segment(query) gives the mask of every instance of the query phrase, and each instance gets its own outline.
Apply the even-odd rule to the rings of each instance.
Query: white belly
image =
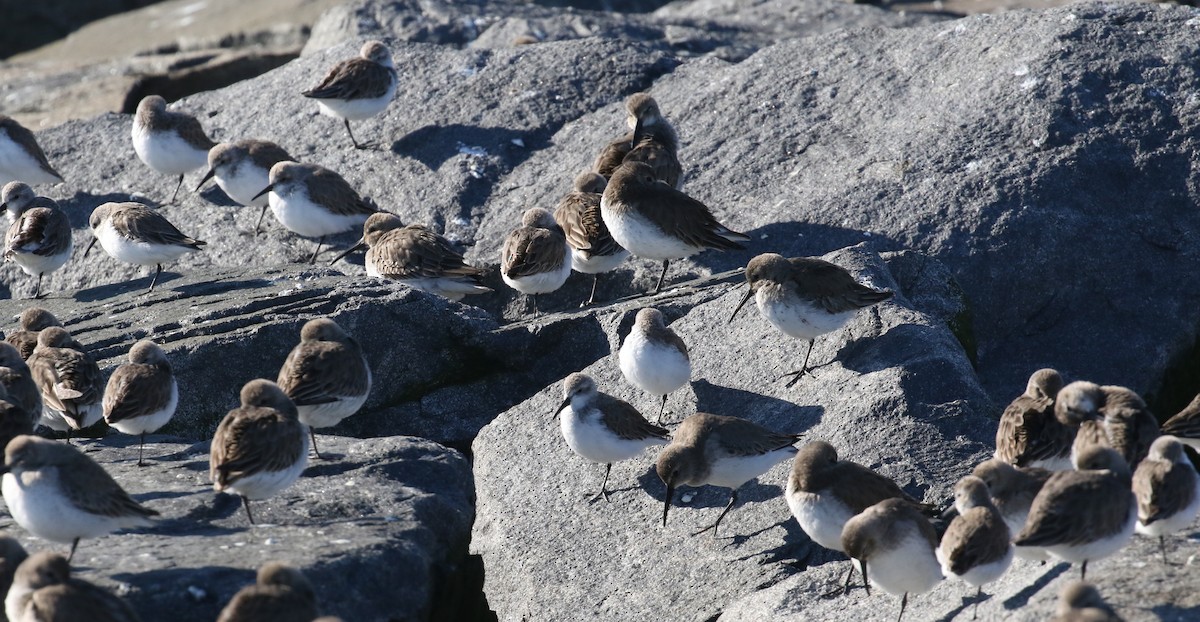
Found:
[[[1147,526],[1138,521],[1136,528],[1136,532],[1143,535],[1154,537],[1168,535],[1180,531],[1189,527],[1200,511],[1200,485],[1197,485],[1193,498],[1192,503],[1170,517],[1156,521]]]
[[[68,416],[61,411],[53,409],[47,402],[43,402],[43,413],[38,422],[57,431],[79,430],[88,428],[97,423],[103,416],[103,409],[101,401],[85,405],[76,404],[77,411],[81,414],[80,423],[76,424],[76,419]]]
[[[137,435],[144,433],[153,433],[170,421],[176,409],[178,401],[178,389],[176,381],[172,377],[171,382],[171,391],[168,403],[161,409],[153,413],[127,419],[110,424],[113,427],[124,434]]]
[[[610,431],[600,423],[600,412],[592,407],[582,412],[569,405],[560,412],[560,430],[569,447],[577,454],[590,461],[605,464],[623,461],[635,457],[647,447],[667,444],[666,440],[653,437],[641,440],[622,439]]]
[[[178,175],[202,168],[207,166],[207,150],[196,148],[186,142],[175,132],[149,132],[135,123],[132,132],[133,146],[139,158],[148,166],[163,174]]]
[[[67,237],[67,246],[63,252],[57,254],[45,256],[29,252],[14,252],[12,256],[13,261],[18,264],[27,275],[32,276],[51,273],[59,269],[70,259],[73,249],[73,242]]]
[[[386,93],[380,97],[349,100],[329,99],[316,99],[320,113],[327,116],[352,120],[360,120],[369,118],[377,115],[385,110],[393,98],[396,90],[397,80],[393,78]]]
[[[972,567],[961,575],[956,575],[951,571],[949,560],[945,558],[940,547],[936,552],[944,576],[958,578],[973,586],[978,587],[995,581],[1005,573],[1011,564],[1014,556],[1013,546],[1009,546],[1004,556],[997,560]]]
[[[56,431],[64,432],[72,429],[59,412],[46,406],[43,401],[42,411],[36,424],[44,426]]]
[[[892,595],[917,594],[929,591],[943,579],[940,565],[930,544],[913,529],[891,550],[884,552],[876,552],[867,563],[867,572],[870,583]]]
[[[253,197],[269,185],[269,171],[254,165],[248,161],[244,161],[236,167],[231,175],[226,175],[218,171],[214,174],[214,178],[219,187],[232,199],[243,206],[249,206],[262,207],[268,205],[269,193],[253,200]]]
[[[43,170],[37,160],[26,152],[22,147],[8,137],[5,131],[0,130],[0,186],[16,179],[31,185],[61,183],[61,179]]]
[[[295,233],[304,237],[316,238],[339,233],[362,227],[368,216],[367,214],[345,215],[333,213],[323,206],[313,203],[304,191],[296,191],[284,198],[272,191],[269,195],[269,204],[273,215],[284,227]]]
[[[368,368],[367,373],[367,390],[361,395],[343,397],[334,402],[315,405],[298,406],[299,420],[303,423],[314,428],[323,428],[335,426],[344,419],[358,412],[369,396],[371,383],[371,375]]]
[[[91,538],[106,534],[121,528],[147,525],[151,522],[148,518],[138,515],[113,517],[90,513],[79,509],[64,497],[59,486],[57,468],[51,467],[32,472],[10,473],[3,475],[2,489],[5,501],[15,521],[32,534],[40,538],[60,543],[70,543],[76,538]]]
[[[812,493],[791,489],[790,485],[785,498],[793,515],[806,534],[819,545],[827,549],[844,552],[841,542],[841,536],[844,524],[855,515],[850,508],[829,494]]]
[[[456,278],[445,277],[441,278],[429,278],[397,279],[397,281],[415,289],[442,296],[452,301],[460,301],[467,295],[474,295],[487,293],[493,291],[489,288],[476,284],[465,278]],[[367,262],[367,275],[383,278],[372,264]]]
[[[776,291],[772,291],[767,287],[761,287],[756,295],[756,303],[762,315],[774,326],[789,336],[794,338],[810,340],[841,328],[854,315],[855,310],[832,314],[808,304],[800,299],[782,296]]]
[[[251,500],[259,500],[268,498],[277,494],[293,484],[301,475],[307,466],[307,458],[309,450],[308,430],[301,435],[301,445],[300,456],[296,463],[287,469],[276,471],[263,471],[240,479],[227,487],[227,489]]]
[[[5,611],[8,622],[19,622],[22,620],[21,616],[30,600],[33,590],[24,587],[24,586],[13,584],[9,589],[5,599]]]
[[[1055,557],[1073,563],[1098,560],[1110,556],[1126,545],[1130,540],[1134,531],[1137,517],[1136,506],[1131,502],[1128,518],[1118,531],[1110,535],[1082,545],[1056,545],[1045,547],[1048,552]]]
[[[526,276],[511,278],[506,275],[501,275],[504,282],[514,289],[525,294],[533,295],[553,292],[560,288],[565,282],[571,271],[571,264],[565,253],[563,261],[557,269],[550,271]]]
[[[1062,471],[1073,470],[1074,468],[1070,455],[1057,457],[1032,461],[1028,466],[1045,469],[1051,471]]]
[[[614,240],[632,254],[642,258],[657,260],[681,259],[700,252],[702,248],[692,246],[676,237],[668,235],[659,227],[643,217],[628,211],[618,212],[607,207],[607,200],[601,199],[601,216]]]
[[[765,473],[778,463],[791,458],[798,452],[796,448],[789,446],[784,448],[771,451],[764,454],[753,456],[722,456],[713,461],[711,471],[707,479],[702,482],[691,482],[692,486],[705,484],[735,489],[747,482]]]
[[[153,266],[174,261],[186,254],[197,250],[186,246],[167,244],[156,244],[130,239],[123,236],[114,229],[109,220],[104,220],[94,232],[100,244],[108,254],[119,261],[140,265]]]
[[[628,336],[619,351],[619,359],[620,369],[628,381],[647,392],[657,396],[666,395],[684,386],[690,379],[691,371],[689,358],[672,346],[649,342],[642,333],[634,329]]]
[[[588,274],[598,274],[613,270],[627,259],[631,254],[624,249],[611,255],[589,255],[572,248],[571,253],[571,268],[577,272]]]

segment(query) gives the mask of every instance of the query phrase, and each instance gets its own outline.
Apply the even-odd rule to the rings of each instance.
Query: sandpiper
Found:
[[[1017,467],[1002,460],[993,458],[981,463],[972,471],[972,475],[982,480],[987,487],[992,502],[1003,518],[1011,534],[1016,534],[1022,529],[1027,519],[1033,501],[1051,475],[1052,471],[1034,467]],[[1050,555],[1041,547],[1028,547],[1016,546],[1013,551],[1017,557],[1034,561],[1046,561]]]
[[[43,409],[43,403],[40,390],[33,378],[32,372],[16,348],[5,342],[0,342],[0,384],[7,395],[6,400],[25,411],[31,418],[31,423],[35,426]]]
[[[146,165],[163,174],[179,176],[177,187],[171,199],[174,203],[186,173],[206,166],[209,151],[215,144],[205,133],[197,118],[182,112],[168,111],[166,99],[157,95],[149,95],[140,100],[132,125],[132,140],[135,152]]]
[[[1063,385],[1062,377],[1055,369],[1039,369],[1031,375],[1024,393],[1013,401],[1002,414],[997,432],[995,458],[1020,467],[1037,467],[1053,470],[1068,470],[1072,468],[1070,457],[1076,429],[1060,422],[1055,415],[1055,399]]]
[[[108,424],[124,434],[140,435],[138,467],[144,466],[143,457],[145,435],[158,430],[170,420],[177,408],[179,393],[170,363],[162,349],[152,340],[140,340],[129,350],[129,362],[121,365],[110,376],[102,401],[104,418]]]
[[[1138,520],[1135,528],[1137,533],[1158,538],[1163,561],[1167,562],[1164,537],[1188,527],[1200,512],[1200,481],[1195,468],[1184,452],[1182,443],[1175,436],[1160,436],[1152,444],[1148,455],[1138,466],[1131,483],[1137,500]]]
[[[15,180],[33,184],[48,184],[61,183],[64,179],[50,164],[46,156],[36,140],[32,132],[10,117],[0,114],[0,185]]]
[[[613,463],[633,458],[648,447],[667,444],[670,440],[668,430],[649,423],[634,407],[622,400],[598,391],[595,381],[590,377],[581,373],[572,373],[565,379],[563,387],[563,400],[555,411],[555,417],[561,416],[560,425],[562,434],[568,445],[576,454],[590,461],[607,465],[600,490],[590,500],[608,499],[607,483]]]
[[[97,537],[115,530],[149,525],[158,512],[140,505],[95,461],[69,444],[27,435],[18,437],[9,443],[5,451],[5,463],[0,472],[4,473],[2,486],[4,499],[15,521],[35,536],[55,542],[72,544],[68,561],[72,558],[80,539]]]
[[[1131,471],[1145,457],[1153,440],[1159,436],[1158,422],[1139,395],[1130,389],[1119,386],[1101,386],[1085,381],[1077,381],[1069,384],[1061,390],[1055,404],[1055,416],[1064,424],[1078,428],[1072,449],[1073,463],[1084,447],[1091,444],[1099,444],[1114,448],[1124,457]]]
[[[842,548],[860,567],[868,594],[871,583],[891,595],[902,595],[901,607],[897,622],[901,619],[906,608],[908,595],[924,593],[932,589],[943,577],[935,552],[938,542],[937,534],[931,523],[911,504],[901,499],[891,498],[877,503],[847,521],[842,534]]]
[[[13,583],[15,573],[22,562],[28,558],[28,553],[15,538],[7,537],[0,537],[0,594],[7,594]]]
[[[656,179],[674,188],[678,188],[682,173],[682,167],[678,158],[678,139],[674,128],[662,115],[656,101],[646,93],[635,93],[626,101],[627,123],[632,132],[613,141],[599,154],[593,166],[597,173],[607,178],[624,162],[640,162],[649,165],[654,172]]]
[[[38,307],[30,307],[23,310],[18,317],[19,325],[19,330],[11,332],[6,338],[6,342],[14,346],[18,351],[23,359],[28,359],[37,343],[37,337],[41,330],[51,326],[61,326],[61,322],[51,313],[45,309]]]
[[[207,243],[185,235],[161,214],[139,203],[129,202],[119,203],[111,202],[100,205],[92,211],[89,222],[95,237],[84,252],[85,257],[98,240],[106,253],[119,261],[147,266],[155,266],[156,270],[147,292],[151,293],[161,272],[163,263],[176,260],[188,253],[198,251]]]
[[[308,441],[304,424],[299,421],[296,406],[275,383],[260,378],[249,382],[241,389],[241,406],[228,412],[218,426],[210,447],[210,478],[216,492],[230,491],[241,496],[249,522],[255,524],[248,501],[265,499],[281,492],[297,480],[307,465]]]
[[[367,248],[365,265],[368,276],[401,281],[413,288],[443,296],[454,301],[462,300],[466,295],[484,294],[494,290],[481,284],[479,280],[486,271],[466,264],[463,258],[446,238],[419,224],[404,225],[398,216],[385,212],[377,212],[369,217],[363,225],[364,233],[358,243],[335,258],[331,265],[352,252]]]
[[[389,49],[381,41],[367,41],[361,49],[359,57],[343,61],[334,66],[317,86],[302,92],[303,96],[315,99],[322,114],[342,119],[355,148],[360,149],[370,146],[356,142],[350,127],[350,120],[363,120],[382,113],[394,97],[398,82],[397,72]]]
[[[378,211],[375,205],[362,197],[337,173],[318,165],[289,162],[277,162],[269,172],[269,184],[252,198],[258,198],[269,193],[269,205],[274,216],[285,228],[301,236],[318,238],[318,243],[309,263],[314,262],[327,235],[337,234],[362,226],[370,215]]]
[[[1180,442],[1200,452],[1200,395],[1197,395],[1185,408],[1162,424],[1161,429],[1161,434],[1175,436]]]
[[[315,591],[303,572],[279,562],[268,562],[258,570],[255,584],[242,588],[221,611],[216,622],[259,622],[269,620],[273,622],[312,622],[318,615]]]
[[[323,458],[316,447],[315,428],[333,427],[360,409],[368,397],[372,382],[372,375],[358,342],[331,319],[320,318],[307,321],[300,331],[300,343],[292,349],[279,372],[276,382],[281,390],[292,400],[298,412],[299,421],[309,427],[313,451],[318,458]]]
[[[571,267],[577,272],[593,275],[593,284],[590,296],[581,306],[586,306],[594,303],[599,274],[613,270],[629,257],[629,253],[613,239],[602,219],[600,208],[600,201],[607,182],[601,175],[586,170],[574,179],[573,191],[564,197],[555,209],[554,218],[563,230],[571,252]]]
[[[639,311],[629,334],[620,347],[618,356],[621,370],[627,381],[652,395],[661,396],[660,410],[656,423],[661,426],[668,395],[687,384],[691,375],[691,365],[687,347],[681,338],[666,325],[663,314],[655,308],[644,308]]]
[[[1127,462],[1115,450],[1105,447],[1088,447],[1076,459],[1078,471],[1062,471],[1052,474],[1034,500],[1024,527],[1012,540],[1015,546],[1042,546],[1053,556],[1071,563],[1082,563],[1080,579],[1085,579],[1088,562],[1110,556],[1130,541],[1137,518],[1137,504],[1131,489],[1131,478]]]
[[[94,620],[108,622],[140,622],[139,618],[132,608],[120,598],[93,584],[70,576],[69,561],[60,555],[43,551],[30,556],[21,563],[13,578],[13,584],[5,599],[5,611],[8,622],[42,622],[62,620]]]
[[[749,241],[750,237],[725,227],[716,220],[707,206],[672,187],[658,181],[652,167],[640,162],[626,162],[615,170],[602,196],[601,211],[603,221],[616,242],[637,257],[663,261],[663,268],[653,294],[660,292],[671,259],[685,258],[709,248],[721,250],[745,249],[739,242]]]
[[[102,418],[103,378],[98,365],[92,356],[85,351],[74,348],[77,344],[65,329],[58,327],[50,327],[41,331],[38,338],[38,344],[28,362],[32,375],[42,394],[43,406],[42,424],[55,430],[71,432],[89,428]]]
[[[747,265],[745,273],[749,289],[730,317],[730,323],[752,295],[761,314],[774,326],[791,337],[808,340],[808,349],[800,370],[784,375],[794,377],[786,386],[793,386],[808,370],[808,363],[816,337],[838,330],[860,310],[890,299],[894,294],[888,290],[877,290],[858,283],[847,269],[820,259],[803,257],[787,258],[771,252],[753,257]]]
[[[209,169],[196,188],[196,192],[211,178],[215,178],[217,184],[231,199],[245,206],[257,206],[262,208],[254,230],[257,236],[268,206],[269,197],[255,195],[269,183],[269,172],[276,163],[295,160],[282,147],[270,141],[250,139],[227,143],[218,143],[209,150],[207,160]]]
[[[846,522],[869,507],[886,499],[899,498],[918,506],[923,504],[907,494],[892,480],[852,461],[839,460],[836,449],[827,442],[818,440],[805,444],[795,456],[787,484],[785,497],[793,515],[804,532],[819,546],[843,553],[841,536]],[[847,574],[843,592],[849,590],[854,564]]]
[[[41,287],[43,276],[59,269],[68,261],[73,250],[72,232],[70,222],[66,215],[52,199],[37,196],[29,186],[21,182],[9,182],[0,192],[0,210],[7,209],[13,220],[5,237],[4,259],[16,262],[27,275],[38,277],[34,298],[42,298]]]
[[[731,488],[730,500],[713,525],[694,533],[696,535],[711,530],[716,538],[719,523],[737,502],[737,490],[745,483],[765,473],[776,464],[795,455],[798,450],[792,445],[802,436],[774,432],[744,419],[705,413],[697,413],[684,419],[674,433],[670,444],[662,450],[656,461],[656,472],[667,488],[664,501],[663,524],[665,526],[675,488],[680,485],[698,486],[707,485]]]
[[[501,260],[501,279],[513,289],[532,297],[535,313],[539,312],[535,296],[557,290],[564,284],[571,271],[571,263],[565,236],[561,228],[547,210],[540,208],[531,208],[524,212],[521,226],[508,235],[503,246]]]
[[[38,413],[32,413],[19,405],[19,401],[9,397],[5,387],[0,384],[0,447],[7,446],[8,442],[20,436],[32,434],[38,419]],[[0,369],[0,379],[5,379],[10,376],[11,369]]]
[[[1010,541],[1010,531],[1001,514],[991,501],[987,485],[978,477],[966,476],[955,485],[955,506],[959,514],[950,524],[942,538],[936,554],[945,576],[959,578],[978,589],[972,619],[976,619],[978,605],[982,597],[982,586],[1000,578],[1011,564],[1014,554]]]
[[[1055,615],[1050,622],[1123,622],[1123,620],[1103,598],[1097,589],[1093,585],[1083,581],[1074,581],[1065,585],[1060,594]]]

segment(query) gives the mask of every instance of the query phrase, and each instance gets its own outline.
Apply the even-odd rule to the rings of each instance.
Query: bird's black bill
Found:
[[[201,180],[195,189],[195,192],[197,192],[203,187],[206,182],[212,178],[215,174],[215,169],[209,169],[205,176]]]
[[[361,238],[360,241],[345,251],[338,255],[331,261],[329,265],[333,265],[346,256],[356,251],[365,249],[367,245]]]
[[[668,514],[675,488],[673,485],[668,485],[664,502],[664,508],[662,522],[664,528],[667,523]]]
[[[98,240],[98,238],[94,237],[93,238],[93,239],[86,248],[83,256],[86,257],[90,251],[94,246]]]
[[[727,323],[731,323],[740,311],[750,299],[754,293],[753,289],[751,287],[743,297],[740,302],[735,309],[733,313]]]
[[[254,196],[252,200],[256,199],[264,195],[273,190],[274,184],[270,184]]]
[[[645,134],[644,126],[642,119],[638,118],[636,122],[632,141],[630,145],[630,149],[635,148]]]
[[[571,397],[567,397],[560,403],[556,409],[553,414],[553,419],[557,419],[562,410],[568,406],[571,402]]]

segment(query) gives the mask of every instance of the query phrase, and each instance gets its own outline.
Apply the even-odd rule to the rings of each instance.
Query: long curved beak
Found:
[[[630,147],[632,149],[637,146],[641,139],[645,134],[643,120],[639,117],[636,121],[632,141]]]
[[[568,396],[560,403],[556,409],[553,414],[553,419],[557,419],[562,410],[568,406],[571,402],[571,398],[572,397]]]
[[[727,324],[731,323],[737,315],[740,310],[744,307],[754,293],[753,287],[752,289],[751,287],[743,297],[740,302],[735,309],[728,321]]]
[[[195,188],[195,192],[198,192],[203,185],[215,175],[215,169],[209,169],[208,171]]]
[[[353,252],[364,249],[367,245],[364,240],[360,238],[360,239],[357,243],[338,255],[331,261],[329,265],[333,265],[346,256]]]
[[[665,527],[667,523],[667,519],[669,510],[675,489],[674,484],[668,484],[664,504],[664,508],[662,520],[662,525]]]
[[[93,238],[93,239],[86,248],[83,256],[86,257],[98,240],[98,238],[94,237]]]
[[[256,199],[264,195],[273,190],[274,184],[270,184],[267,186],[253,197],[252,200]]]

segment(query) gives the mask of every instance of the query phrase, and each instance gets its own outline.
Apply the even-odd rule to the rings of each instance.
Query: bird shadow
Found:
[[[824,413],[824,407],[819,405],[799,405],[790,401],[740,389],[715,384],[705,379],[692,381],[692,387],[697,399],[697,410],[703,412],[738,412],[755,413],[755,420],[773,422],[787,421],[787,429],[780,429],[775,431],[796,434],[803,433],[820,422]]]
[[[232,199],[213,181],[212,185],[202,190],[199,194],[201,198],[205,199],[208,203],[219,206],[239,208],[243,206]]]
[[[334,462],[335,459],[344,457],[344,455],[338,455],[325,453],[325,460],[319,463],[309,462],[309,466],[303,471],[302,476],[307,477],[337,476],[364,466],[360,463],[348,462]]]
[[[270,281],[259,278],[236,280],[209,280],[183,285],[173,291],[177,292],[184,297],[204,296],[246,289],[260,289],[270,286]]]
[[[724,508],[729,500],[729,489],[710,485],[695,487],[680,485],[676,491],[676,499],[672,499],[672,507],[683,508]],[[762,484],[756,478],[738,488],[738,503],[731,509],[731,513],[750,502],[763,502],[778,497],[782,494],[782,488],[777,485]],[[638,477],[639,486],[658,502],[663,502],[667,489],[652,467]],[[691,501],[686,504],[676,500],[688,492],[695,492]]]
[[[119,283],[114,283],[78,290],[73,297],[76,302],[94,302],[137,291],[145,293],[154,275],[152,270],[150,274],[144,277],[138,277]],[[155,292],[165,288],[167,283],[183,278],[181,274],[167,271],[163,271],[159,276],[155,285]]]
[[[1158,620],[1169,621],[1184,621],[1200,619],[1200,606],[1181,607],[1174,604],[1161,604],[1150,608]]]
[[[59,205],[68,216],[73,228],[89,228],[89,219],[92,211],[101,204],[112,202],[129,202],[133,200],[129,193],[114,193],[94,194],[83,192],[76,192],[72,197],[59,200]],[[160,207],[155,203],[139,197],[139,201],[151,207]],[[77,221],[82,221],[80,225],[76,227]]]
[[[962,596],[960,604],[956,607],[948,612],[936,622],[950,622],[966,611],[970,607],[992,600],[995,596],[984,591],[980,597],[976,597],[976,591],[972,588],[968,594]]]
[[[1071,565],[1067,563],[1059,563],[1045,572],[1031,584],[1001,603],[1004,609],[1009,610],[1016,610],[1027,605],[1031,598],[1047,586],[1055,579],[1071,569]]]
[[[872,250],[879,252],[901,250],[903,246],[893,238],[873,233],[869,236],[859,230],[807,222],[790,221],[772,223],[744,232],[751,240],[742,244],[748,249],[744,251],[700,253],[690,259],[697,264],[718,272],[745,266],[751,257],[768,252],[778,253],[786,257],[803,256],[819,256],[840,249],[869,241]],[[724,222],[729,226],[737,230],[736,222]]]

